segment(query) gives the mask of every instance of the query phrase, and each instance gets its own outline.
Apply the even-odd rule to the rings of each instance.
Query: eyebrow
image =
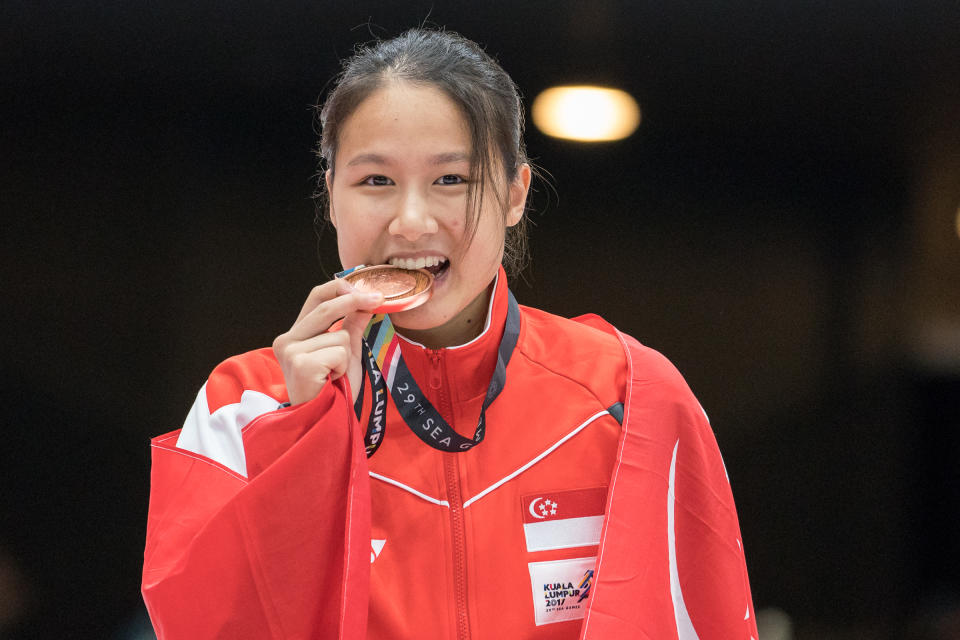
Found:
[[[347,166],[353,166],[361,164],[375,164],[382,165],[389,164],[385,157],[374,153],[366,153],[353,157],[347,164]]]
[[[429,163],[433,165],[440,165],[461,162],[470,162],[470,154],[463,152],[445,152],[429,157]],[[365,153],[354,157],[347,163],[347,166],[354,166],[362,164],[387,165],[392,163],[387,157],[374,153]]]
[[[448,152],[446,153],[442,153],[431,157],[430,162],[434,165],[439,165],[460,162],[470,162],[470,154],[463,152]]]

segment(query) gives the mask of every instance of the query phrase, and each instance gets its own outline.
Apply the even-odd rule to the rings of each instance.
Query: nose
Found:
[[[438,229],[437,221],[430,212],[429,203],[423,195],[412,191],[404,194],[397,211],[390,223],[388,229],[391,234],[400,236],[409,241],[415,241],[424,235],[436,233]]]

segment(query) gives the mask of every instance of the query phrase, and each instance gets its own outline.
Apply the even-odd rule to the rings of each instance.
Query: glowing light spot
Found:
[[[590,142],[619,140],[631,135],[639,126],[641,118],[640,109],[635,99],[623,90],[589,86],[564,86],[547,89],[537,96],[532,105],[531,113],[534,124],[546,135],[567,139]]]

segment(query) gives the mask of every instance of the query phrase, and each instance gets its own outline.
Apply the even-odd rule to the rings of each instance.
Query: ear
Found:
[[[332,225],[336,230],[337,224],[336,217],[334,212],[334,208],[332,204],[332,174],[330,169],[327,169],[324,173],[324,178],[327,195],[327,201],[329,213],[329,218]]]
[[[530,167],[527,163],[523,163],[518,169],[516,176],[510,184],[508,193],[509,199],[508,209],[505,218],[505,222],[506,226],[514,226],[521,220],[524,214],[528,192],[530,186],[532,173]]]

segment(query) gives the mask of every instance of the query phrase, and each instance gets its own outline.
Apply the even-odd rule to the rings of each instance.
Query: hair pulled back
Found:
[[[322,173],[328,169],[333,175],[342,127],[349,117],[366,98],[389,82],[397,80],[439,89],[457,104],[465,118],[470,132],[472,153],[467,216],[468,242],[473,239],[481,209],[486,184],[498,185],[495,171],[501,171],[507,185],[516,177],[519,169],[527,160],[523,136],[524,130],[523,110],[516,85],[506,72],[474,42],[454,32],[417,28],[407,31],[395,38],[358,47],[354,55],[346,61],[320,111],[321,130],[319,152],[321,166],[320,189],[321,205],[328,220],[330,203]],[[503,263],[508,270],[516,272],[523,268],[526,257],[526,215],[517,224],[506,229]],[[495,191],[502,209],[506,210],[506,189]]]

